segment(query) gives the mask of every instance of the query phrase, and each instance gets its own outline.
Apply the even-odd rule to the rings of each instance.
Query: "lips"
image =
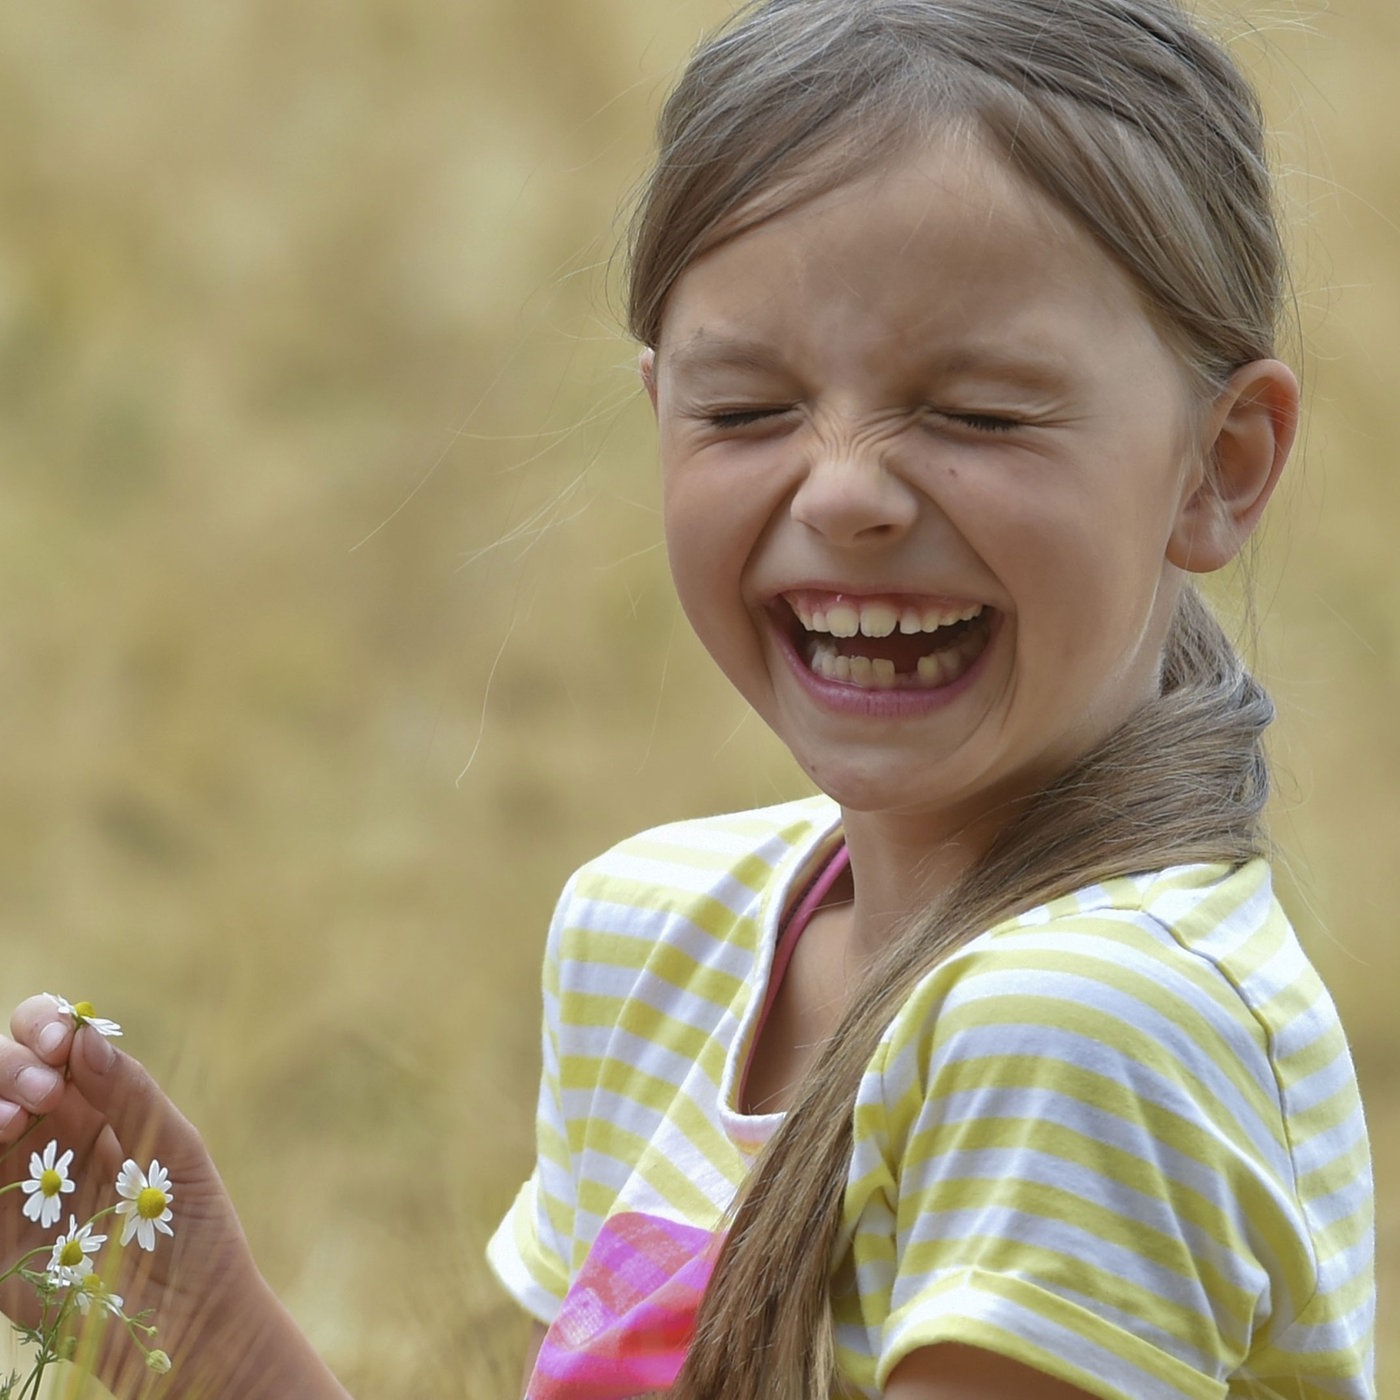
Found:
[[[814,675],[862,690],[939,690],[962,677],[987,647],[993,610],[975,601],[902,595],[861,596],[813,590],[797,590],[780,595],[779,616],[785,614],[789,635],[800,658]]]

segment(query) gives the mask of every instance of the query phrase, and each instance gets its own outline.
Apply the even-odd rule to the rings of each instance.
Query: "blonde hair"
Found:
[[[1199,403],[1205,405],[1239,366],[1271,355],[1282,301],[1284,268],[1256,97],[1227,54],[1169,0],[765,0],[749,7],[695,55],[660,117],[658,161],[632,221],[629,324],[638,341],[659,347],[668,293],[688,265],[708,249],[949,127],[970,130],[1065,211],[1131,275],[1160,334],[1178,353]],[[1159,696],[1016,813],[977,866],[891,940],[860,986],[746,1185],[705,1298],[675,1400],[825,1400],[836,1368],[829,1293],[852,1143],[852,1111],[860,1079],[886,1027],[919,980],[947,953],[1004,918],[1099,880],[1194,861],[1239,863],[1263,852],[1268,772],[1261,741],[1273,708],[1193,588],[1180,596],[1164,649]]]

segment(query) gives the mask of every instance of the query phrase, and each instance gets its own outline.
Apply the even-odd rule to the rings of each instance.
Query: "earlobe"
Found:
[[[643,349],[639,357],[638,368],[642,383],[655,412],[657,405],[657,388],[655,374],[655,363],[656,357],[654,348],[648,347]]]
[[[1235,372],[1211,410],[1203,475],[1184,502],[1168,544],[1167,561],[1188,572],[1203,573],[1221,568],[1237,555],[1256,526],[1280,476],[1295,437],[1298,422],[1299,388],[1293,372],[1279,360],[1252,361]]]

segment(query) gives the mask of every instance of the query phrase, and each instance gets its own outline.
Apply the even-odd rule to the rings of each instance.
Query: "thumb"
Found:
[[[190,1179],[210,1173],[213,1168],[198,1132],[180,1112],[138,1060],[121,1051],[86,1023],[78,1028],[69,1062],[71,1081],[86,1101],[105,1118],[124,1154],[145,1161],[156,1158],[177,1178]]]

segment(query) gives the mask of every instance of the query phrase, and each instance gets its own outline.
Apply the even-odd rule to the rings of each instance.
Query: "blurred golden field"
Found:
[[[537,1046],[537,962],[554,893],[575,864],[625,833],[668,817],[770,801],[802,789],[786,757],[709,669],[673,604],[660,548],[648,416],[615,315],[618,211],[644,165],[657,101],[691,43],[727,9],[716,0],[36,0],[0,6],[0,691],[7,761],[0,801],[0,996],[59,990],[127,1023],[128,1039],[206,1133],[268,1275],[353,1390],[362,1396],[513,1396],[523,1325],[480,1261],[482,1243],[529,1166]],[[1289,903],[1349,1025],[1370,1110],[1380,1190],[1382,1394],[1400,1389],[1400,1035],[1396,1035],[1400,645],[1400,475],[1392,465],[1400,429],[1400,167],[1395,160],[1400,12],[1390,0],[1238,0],[1222,22],[1268,96],[1293,225],[1311,427],[1259,558],[1260,664],[1281,705],[1276,832],[1289,857]]]

